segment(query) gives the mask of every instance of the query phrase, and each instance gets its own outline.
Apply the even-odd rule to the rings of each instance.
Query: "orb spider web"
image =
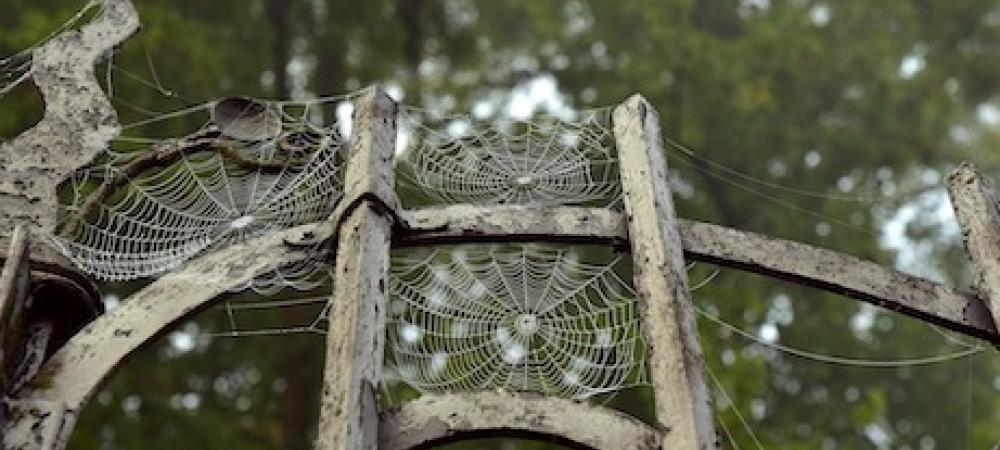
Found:
[[[264,234],[326,219],[341,198],[344,137],[337,123],[316,123],[320,103],[284,103],[232,98],[205,105],[212,117],[200,130],[182,139],[152,140],[120,138],[119,142],[140,144],[138,149],[110,149],[96,164],[77,173],[68,184],[69,201],[63,204],[59,229],[53,239],[58,249],[82,270],[102,280],[119,281],[157,275],[174,269],[193,257]],[[306,289],[316,285],[313,275],[324,267],[326,253],[316,248],[305,261],[277,268],[254,281],[251,287],[271,293],[302,280]],[[325,103],[348,100],[344,98],[326,99]]]
[[[401,108],[401,147],[405,150],[399,160],[401,186],[423,194],[429,203],[444,204],[468,203],[484,205],[517,204],[549,206],[563,205],[612,206],[620,205],[620,188],[617,157],[610,125],[610,110],[603,109],[581,112],[574,121],[550,117],[529,121],[500,119],[484,122],[467,115],[433,118],[429,112],[414,108]]]
[[[620,274],[622,259],[619,254],[585,261],[579,250],[528,244],[489,247],[459,246],[393,257],[390,281],[391,290],[387,322],[387,372],[422,392],[436,392],[493,389],[524,390],[581,399],[647,383],[637,299],[631,285]]]

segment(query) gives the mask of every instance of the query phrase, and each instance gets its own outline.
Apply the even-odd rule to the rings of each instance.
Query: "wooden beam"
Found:
[[[393,246],[400,247],[483,241],[510,241],[514,242],[535,241],[602,244],[627,247],[627,231],[623,214],[604,208],[513,206],[502,206],[488,207],[466,204],[448,206],[404,211],[400,213],[405,227],[393,236]]]
[[[976,287],[989,308],[994,324],[1000,324],[1000,206],[993,184],[972,165],[966,161],[950,174],[947,181],[947,186],[956,218],[960,226],[965,247],[972,260],[972,269],[975,279]]]
[[[854,299],[863,301],[991,342],[1000,342],[1000,338],[980,300],[974,296],[923,278],[903,273],[881,265],[837,252],[791,241],[706,223],[681,221],[681,238],[686,254],[690,259],[738,269],[813,287]]]
[[[686,259],[738,269],[820,289],[853,299],[863,301],[993,343],[1000,343],[1000,337],[982,301],[975,295],[845,254],[796,242],[696,221],[677,219],[677,226]],[[447,207],[404,211],[399,214],[409,226],[394,235],[393,245],[400,247],[468,242],[534,241],[622,246],[629,241],[625,214],[600,208],[561,207],[544,209],[520,206],[484,207],[469,205],[454,205]]]
[[[12,394],[16,383],[18,369],[23,358],[26,333],[30,277],[28,251],[30,241],[27,226],[18,224],[13,231],[6,258],[0,271],[0,397]]]
[[[663,441],[663,450],[704,450],[718,448],[708,390],[705,380],[703,359],[697,331],[697,320],[689,290],[681,240],[668,183],[667,165],[662,145],[657,113],[643,97],[636,95],[614,109],[612,120],[621,169],[621,181],[633,260],[635,290],[640,301],[648,355],[648,364],[654,395],[656,421],[662,427],[670,429]]]
[[[381,417],[379,450],[403,450],[433,448],[452,442],[473,438],[492,437],[518,437],[555,442],[577,449],[616,450],[659,450],[665,430],[657,430],[624,413],[578,401],[537,394],[483,391],[457,394],[424,394],[418,399],[383,413]]]
[[[395,149],[396,123],[396,103],[378,89],[371,89],[356,101],[351,142],[351,154],[345,178],[346,200],[359,199],[356,208],[348,212],[339,225],[333,294],[330,300],[330,318],[319,428],[316,449],[321,450],[376,450],[378,443],[378,407],[377,396],[384,350],[384,333],[392,217],[384,208],[395,203],[392,161]]]

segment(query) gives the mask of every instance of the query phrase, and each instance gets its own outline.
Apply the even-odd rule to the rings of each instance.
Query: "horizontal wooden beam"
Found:
[[[578,401],[536,394],[485,391],[456,394],[427,394],[398,408],[383,412],[381,416],[379,450],[403,450],[432,448],[452,442],[485,437],[514,437],[555,442],[576,449],[615,450],[647,450],[658,449],[666,430],[655,429],[624,413]]]
[[[535,241],[607,244],[628,248],[627,231],[623,215],[617,212],[602,208],[509,206],[486,207],[462,204],[451,206],[402,211],[401,216],[405,229],[394,234],[393,246],[400,247],[483,241],[512,241],[516,242]]]
[[[701,222],[679,219],[678,227],[686,259],[705,262],[755,273],[809,286],[867,302],[999,345],[1000,336],[983,302],[974,294],[957,290],[932,281],[841,253],[796,242]],[[405,211],[402,215],[411,229],[394,234],[394,245],[404,246],[483,241],[517,242],[530,240],[627,246],[627,225],[624,215],[607,209],[566,207],[540,208],[511,206],[487,208],[468,205],[455,205],[450,207]]]

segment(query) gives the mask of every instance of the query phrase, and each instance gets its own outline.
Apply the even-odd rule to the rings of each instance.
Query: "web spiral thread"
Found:
[[[534,245],[513,245],[504,247],[442,248],[424,254],[393,257],[387,338],[387,364],[399,379],[423,392],[461,391],[491,389],[527,390],[580,399],[646,383],[645,361],[636,296],[630,285],[620,274],[620,256],[600,258],[600,262],[585,262],[576,250]]]
[[[478,121],[470,116],[455,116],[442,119],[428,118],[421,110],[402,109],[400,142],[406,150],[400,160],[401,169],[398,184],[424,195],[430,203],[443,204],[469,203],[482,205],[523,204],[548,206],[563,205],[614,206],[620,203],[620,185],[618,177],[618,165],[608,110],[598,110],[581,113],[578,120],[564,120],[552,117],[531,121],[494,120],[489,122]]]

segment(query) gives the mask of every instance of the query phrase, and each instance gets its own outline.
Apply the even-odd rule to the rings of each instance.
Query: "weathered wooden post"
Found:
[[[384,332],[392,217],[388,212],[395,209],[393,162],[396,133],[396,103],[379,89],[370,88],[355,104],[349,160],[345,177],[345,193],[342,216],[333,218],[338,226],[337,250],[334,268],[334,288],[330,309],[331,321],[329,330],[317,450],[375,450],[378,442],[378,405],[377,398],[384,348]]]
[[[688,287],[681,240],[668,181],[667,167],[660,134],[658,114],[641,95],[635,95],[615,109],[612,117],[614,133],[619,155],[623,196],[633,260],[635,288],[640,301],[649,360],[650,380],[654,391],[655,413],[660,426],[669,428],[662,445],[663,450],[703,450],[717,448],[717,443],[704,373],[702,354],[698,338],[696,317]]]
[[[14,229],[5,260],[0,268],[0,395],[11,395],[15,389],[20,364],[23,359],[23,352],[27,323],[27,315],[30,275],[27,256],[28,240],[27,228],[22,225]]]
[[[947,185],[953,208],[961,230],[965,247],[971,259],[976,286],[983,301],[990,310],[994,323],[1000,324],[1000,206],[992,183],[971,164],[965,161],[949,175]]]

